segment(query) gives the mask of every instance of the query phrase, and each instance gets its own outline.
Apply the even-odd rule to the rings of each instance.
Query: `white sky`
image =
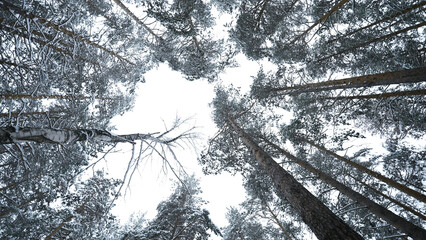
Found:
[[[176,117],[185,118],[191,117],[194,125],[198,127],[197,132],[202,135],[198,152],[188,148],[177,152],[178,158],[184,166],[188,174],[194,173],[200,180],[200,184],[203,191],[201,197],[209,202],[205,207],[209,210],[213,222],[220,227],[225,227],[227,223],[225,215],[227,210],[230,206],[236,206],[245,199],[245,192],[242,186],[242,180],[239,175],[233,176],[226,173],[219,175],[204,176],[197,161],[199,153],[207,142],[208,137],[214,135],[217,130],[211,118],[211,111],[209,104],[214,96],[214,85],[203,81],[186,81],[181,74],[173,71],[167,65],[163,64],[156,69],[150,71],[145,75],[146,83],[138,85],[137,96],[134,107],[131,111],[113,119],[112,124],[118,129],[113,132],[117,134],[159,132],[164,130],[164,123],[170,126]],[[156,159],[142,164],[140,171],[132,181],[131,187],[124,199],[122,196],[117,202],[117,206],[112,210],[124,223],[132,213],[146,213],[146,217],[151,218],[155,216],[157,204],[171,195],[172,181],[176,180],[170,170],[166,176],[162,170],[160,161]],[[251,76],[255,76],[259,68],[258,64],[250,61],[242,56],[238,56],[237,60],[241,67],[228,70],[220,76],[224,84],[232,84],[237,87],[241,87],[242,91],[247,91],[251,83]],[[131,144],[122,144],[122,152],[113,154],[108,157],[108,162],[104,165],[111,177],[119,178],[123,176],[127,163],[130,157]]]

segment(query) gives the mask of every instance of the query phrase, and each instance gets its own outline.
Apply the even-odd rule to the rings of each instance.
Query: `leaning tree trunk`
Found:
[[[143,22],[132,12],[131,12],[129,8],[128,8],[119,0],[113,0],[122,10],[126,12],[126,14],[127,14],[139,24],[148,32],[157,40],[162,40],[160,41],[164,40],[158,35],[150,28]]]
[[[426,25],[426,22],[422,22],[415,25],[405,28],[389,34],[376,38],[373,39],[363,43],[361,43],[352,47],[339,51],[333,54],[319,59],[317,59],[313,60],[316,62],[320,62],[339,55],[356,49],[359,48],[364,47],[373,43],[381,41],[385,39],[390,38],[405,32],[416,29],[420,28]]]
[[[377,216],[383,219],[390,224],[401,231],[405,233],[409,236],[416,240],[422,240],[426,235],[426,230],[420,227],[415,225],[401,217],[395,214],[386,208],[367,198],[343,184],[339,182],[327,174],[314,167],[307,162],[293,155],[266,139],[264,139],[267,143],[280,152],[285,156],[307,170],[316,175],[322,180],[327,183],[334,187],[342,193],[353,200],[359,204],[364,206]]]
[[[292,45],[300,39],[316,26],[321,23],[326,21],[329,16],[341,8],[345,3],[349,2],[349,0],[341,0],[340,2],[333,6],[333,8],[324,15],[317,21],[313,24],[301,34],[300,34],[290,42],[285,45],[289,47]]]
[[[72,220],[74,216],[72,214],[65,219],[54,229],[45,237],[45,240],[51,240],[54,235],[62,229],[65,225],[66,224]],[[80,213],[84,210],[85,206],[88,201],[87,199],[86,201],[81,204],[76,210],[76,213]]]
[[[64,27],[57,24],[51,22],[45,19],[35,15],[14,5],[2,0],[0,0],[0,5],[3,9],[7,10],[9,9],[19,14],[24,17],[45,25],[52,28],[80,41],[88,44],[105,52],[106,52],[115,57],[130,64],[134,65],[133,63],[118,54],[113,51],[90,40],[74,32],[69,30]]]
[[[426,95],[426,89],[417,89],[419,90],[403,91],[391,92],[375,94],[364,95],[352,96],[346,96],[330,97],[318,98],[318,100],[344,100],[359,99],[357,100],[364,99],[373,99],[388,98],[404,96],[411,96]]]
[[[337,37],[339,38],[334,38],[326,42],[326,44],[330,44],[340,38],[347,37],[356,33],[361,32],[361,31],[372,27],[378,25],[382,23],[393,19],[397,17],[405,14],[411,11],[422,7],[425,5],[426,5],[426,1],[422,1],[422,2],[415,4],[405,9],[394,14],[383,18],[377,21],[360,28],[357,29],[344,34],[340,36]]]
[[[94,99],[99,100],[112,100],[117,101],[115,100],[120,100],[120,98],[102,97],[93,97],[78,95],[62,95],[54,94],[50,95],[46,94],[33,95],[27,94],[0,94],[0,99],[10,99],[14,100],[31,99],[35,100],[36,99],[55,99],[60,100],[64,99],[73,100],[71,99],[80,100]]]
[[[0,29],[2,29],[16,35],[26,39],[31,39],[32,42],[35,42],[42,46],[46,46],[58,52],[68,56],[72,58],[73,59],[78,59],[88,63],[90,63],[96,66],[99,66],[99,63],[92,61],[81,56],[77,55],[62,48],[56,46],[48,42],[27,34],[18,29],[14,29],[3,24],[4,20],[4,19],[0,17]]]
[[[388,185],[393,187],[411,196],[424,203],[426,203],[426,196],[423,194],[412,189],[389,178],[362,165],[352,161],[329,150],[324,147],[323,147],[308,139],[304,138],[300,136],[297,136],[299,139],[313,146],[321,151],[326,153],[348,164],[353,167],[362,172],[364,172],[371,176],[388,184]]]
[[[267,211],[271,214],[274,221],[276,225],[278,225],[282,232],[283,232],[287,239],[292,240],[294,239],[290,236],[290,234],[285,228],[278,218],[278,217],[271,208],[267,202],[266,202],[261,203],[266,206]]]
[[[55,114],[65,113],[65,111],[43,111],[45,112],[39,111],[35,111],[37,112],[14,112],[0,113],[0,117],[12,117],[27,116],[31,116],[44,115],[49,116]],[[1,100],[1,96],[0,94],[0,98]]]
[[[281,93],[287,95],[297,95],[301,93],[317,92],[338,89],[344,89],[366,87],[395,84],[423,82],[426,81],[426,67],[419,67],[421,68],[410,69],[398,71],[381,73],[369,75],[359,76],[335,80],[326,81],[315,83],[311,83],[289,87],[274,88],[269,91],[276,93]]]
[[[298,182],[276,162],[262,149],[237,125],[233,119],[228,118],[230,125],[253,154],[255,158],[268,174],[278,189],[282,199],[286,199],[295,210],[296,210],[303,220],[320,240],[325,239],[364,239],[352,229],[342,220],[333,213],[320,201],[314,196]]]
[[[14,211],[14,208],[19,208],[24,206],[28,204],[37,199],[41,198],[43,196],[41,194],[34,196],[29,199],[18,205],[13,208],[6,210],[2,212],[0,212],[0,218],[4,217],[5,216]]]
[[[387,195],[371,186],[361,180],[355,177],[351,175],[353,174],[347,173],[349,176],[362,185],[372,191],[378,195],[379,195],[393,203],[399,206],[405,210],[410,212],[415,215],[421,218],[425,221],[426,221],[426,216],[420,212],[405,204]]]
[[[151,134],[138,134],[118,135],[114,135],[107,131],[96,129],[63,129],[41,128],[30,128],[28,127],[17,129],[10,127],[0,127],[0,144],[9,144],[21,141],[28,141],[42,143],[65,144],[72,144],[79,141],[98,141],[115,143],[122,142],[128,142],[133,143],[137,140],[154,140],[158,142],[166,143],[173,140],[162,140],[154,138]]]

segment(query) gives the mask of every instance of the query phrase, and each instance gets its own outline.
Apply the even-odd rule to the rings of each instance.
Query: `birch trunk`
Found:
[[[71,95],[59,95],[51,94],[53,95],[41,94],[37,95],[23,94],[0,94],[0,99],[11,99],[15,100],[28,99],[55,99],[59,100],[64,99],[72,99],[83,100],[92,99],[92,97],[85,96]],[[120,98],[99,97],[94,97],[94,99],[101,100],[120,100]]]
[[[149,134],[138,134],[118,135],[114,135],[107,131],[95,129],[75,129],[77,130],[68,129],[35,128],[21,128],[16,130],[12,127],[0,127],[0,144],[9,144],[20,141],[29,141],[41,143],[66,144],[72,144],[79,141],[99,141],[115,143],[124,142],[134,143],[135,140],[143,140],[147,139],[154,140],[158,142],[163,142],[159,139],[155,139]],[[166,141],[162,143],[168,143]]]
[[[286,199],[301,217],[303,221],[307,224],[317,237],[319,239],[364,239],[343,221],[333,213],[320,201],[307,190],[277,163],[250,138],[248,134],[243,131],[231,118],[228,118],[230,125],[253,154],[255,158],[268,174],[269,175],[279,191],[282,199]]]

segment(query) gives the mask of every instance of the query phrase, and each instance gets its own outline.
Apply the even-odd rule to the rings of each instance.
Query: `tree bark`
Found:
[[[348,175],[358,182],[362,185],[369,189],[375,193],[383,197],[393,203],[399,206],[405,210],[410,212],[415,215],[421,218],[425,221],[426,221],[426,216],[421,213],[417,211],[411,207],[383,193],[374,188],[361,180],[360,180],[348,173]]]
[[[363,95],[355,96],[345,96],[331,97],[317,98],[320,100],[329,99],[336,100],[355,99],[368,99],[387,98],[403,96],[411,96],[422,95],[426,95],[426,89],[418,89],[420,90],[402,91],[392,92],[376,94]]]
[[[175,222],[174,222],[173,226],[169,240],[173,240],[178,238],[181,235],[185,228],[182,228],[176,235],[176,232],[180,223],[180,216],[176,216]],[[179,206],[181,209],[185,206],[187,198],[187,195],[185,191],[182,196],[182,200],[179,205]]]
[[[42,197],[41,195],[37,195],[37,196],[32,197],[29,199],[25,201],[17,206],[19,208],[26,205],[31,202]],[[0,213],[0,218],[5,216],[9,214],[9,213],[13,211],[13,209],[9,209],[5,211]]]
[[[353,47],[349,48],[339,51],[338,52],[319,59],[318,59],[313,60],[316,62],[320,62],[339,55],[356,49],[362,47],[364,47],[372,43],[378,42],[385,39],[396,36],[396,35],[415,29],[420,28],[426,25],[426,22],[421,22],[421,23],[405,28],[389,34],[376,38],[373,39],[363,43],[356,45]]]
[[[3,24],[4,20],[4,19],[0,17],[0,29],[4,29],[4,30],[16,35],[22,37],[22,38],[31,39],[31,41],[35,42],[42,46],[46,46],[58,52],[68,56],[74,59],[74,58],[90,63],[94,65],[99,66],[99,63],[90,60],[83,57],[70,52],[62,48],[56,46],[51,43],[47,42],[35,37],[34,36],[30,38],[29,35],[17,29],[14,29]],[[1,5],[2,1],[0,0],[0,7]]]
[[[119,0],[112,0],[123,10],[133,19],[139,24],[153,36],[154,36],[156,40],[164,40],[159,36],[151,29],[144,23],[132,12]]]
[[[390,224],[401,231],[405,233],[409,236],[416,240],[422,240],[426,234],[426,230],[406,220],[380,205],[358,193],[341,183],[336,180],[327,174],[317,169],[311,165],[307,162],[293,155],[266,139],[264,139],[267,143],[288,158],[307,170],[316,175],[322,180],[327,183],[334,187],[342,193],[353,200],[364,206],[377,216],[383,219]]]
[[[332,9],[323,16],[306,30],[301,34],[285,45],[289,47],[305,35],[316,26],[321,23],[325,21],[329,16],[335,12],[346,3],[350,0],[342,0],[334,6],[333,7]]]
[[[297,136],[299,139],[313,146],[321,151],[326,153],[348,164],[362,172],[364,172],[377,179],[382,181],[395,188],[411,196],[424,203],[426,203],[426,196],[423,194],[414,190],[387,177],[386,177],[379,173],[369,169],[366,167],[362,165],[352,161],[329,150],[324,147],[321,146],[308,139],[304,138],[300,136]]]
[[[418,8],[422,7],[426,4],[425,0],[421,2],[413,5],[408,8],[396,13],[384,18],[372,23],[365,26],[349,32],[344,34],[338,37],[340,38],[349,36],[366,29],[379,24],[386,21],[393,19],[399,16],[407,13]],[[337,37],[326,42],[326,44],[329,44],[339,39]]]
[[[286,237],[287,238],[290,240],[293,240],[289,233],[282,224],[278,218],[278,217],[273,211],[270,207],[268,203],[266,202],[262,203],[265,205],[268,211],[272,216],[275,222],[279,227]]]
[[[18,7],[3,0],[0,0],[0,5],[2,8],[7,10],[9,8],[13,10],[15,12],[26,18],[31,19],[52,28],[65,34],[69,36],[77,39],[94,47],[106,52],[115,57],[130,64],[134,65],[133,63],[121,56],[116,53],[115,52],[87,39],[87,38],[83,37],[76,33],[69,30],[62,26],[60,26],[47,20],[26,11]]]
[[[12,117],[25,116],[29,116],[44,115],[49,116],[51,114],[55,114],[66,113],[63,111],[47,111],[43,112],[39,111],[41,112],[14,112],[4,113],[0,113],[0,117]]]
[[[296,210],[303,220],[320,240],[325,239],[363,239],[360,235],[350,228],[347,224],[334,214],[321,202],[307,190],[298,182],[276,162],[262,149],[236,124],[232,118],[228,118],[228,121],[232,128],[239,136],[255,157],[255,158],[268,174],[269,175],[279,191],[282,199],[286,199],[295,210]]]
[[[12,99],[14,100],[27,99],[72,99],[83,100],[88,99],[92,99],[92,97],[85,96],[81,96],[75,95],[77,96],[69,95],[53,95],[55,94],[50,95],[44,94],[37,95],[21,94],[0,94],[0,99]],[[98,97],[94,97],[94,99],[101,100],[119,100],[119,98]]]
[[[70,215],[65,219],[54,229],[53,230],[50,234],[45,237],[45,240],[51,240],[54,235],[63,228],[63,227],[66,223],[71,221],[72,220],[74,216]],[[83,210],[85,206],[88,201],[87,199],[84,203],[79,206],[80,207],[76,209],[76,212],[79,213]]]
[[[79,141],[99,141],[115,143],[122,142],[128,142],[134,144],[134,141],[148,139],[163,143],[167,143],[173,140],[164,141],[155,138],[149,134],[138,134],[118,135],[114,135],[107,131],[95,129],[78,129],[74,130],[70,129],[36,128],[21,128],[17,130],[13,127],[0,127],[0,144],[10,144],[19,141],[29,141],[41,143],[66,144],[72,144]]]
[[[364,87],[368,87],[384,85],[407,83],[413,83],[422,82],[426,81],[426,67],[419,67],[421,68],[410,69],[398,71],[381,73],[347,78],[327,81],[315,83],[311,83],[290,87],[274,88],[269,91],[274,92],[289,91],[282,94],[295,95],[302,93],[315,92],[337,89],[343,89]]]

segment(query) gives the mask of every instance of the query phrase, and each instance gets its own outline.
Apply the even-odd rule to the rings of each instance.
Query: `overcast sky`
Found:
[[[172,71],[167,65],[163,64],[144,75],[147,82],[138,86],[136,102],[134,108],[122,116],[114,118],[112,123],[118,129],[113,132],[117,134],[136,133],[143,133],[164,131],[164,124],[170,126],[176,117],[185,118],[191,118],[190,123],[198,127],[196,131],[203,137],[199,140],[198,151],[190,148],[180,149],[177,153],[179,161],[183,164],[188,174],[194,173],[200,180],[203,193],[201,197],[209,202],[205,207],[210,211],[212,219],[218,226],[223,227],[227,224],[225,216],[228,207],[237,205],[245,199],[245,192],[242,186],[242,181],[240,175],[234,176],[226,173],[213,176],[204,176],[197,161],[200,152],[210,136],[214,135],[217,130],[211,118],[211,109],[209,105],[214,96],[214,85],[203,81],[187,81],[177,72]],[[146,213],[146,217],[151,218],[155,216],[157,204],[171,195],[172,182],[177,180],[170,171],[166,175],[162,169],[162,164],[159,159],[149,160],[142,164],[133,180],[129,191],[117,201],[117,206],[112,210],[124,223],[132,213]],[[227,70],[221,77],[223,85],[232,84],[237,87],[241,87],[243,91],[247,91],[251,83],[251,77],[256,75],[259,67],[256,63],[249,61],[244,56],[237,56],[240,67]],[[131,148],[130,144],[121,144],[122,151],[108,156],[108,161],[102,165],[112,177],[122,178],[130,156]]]

